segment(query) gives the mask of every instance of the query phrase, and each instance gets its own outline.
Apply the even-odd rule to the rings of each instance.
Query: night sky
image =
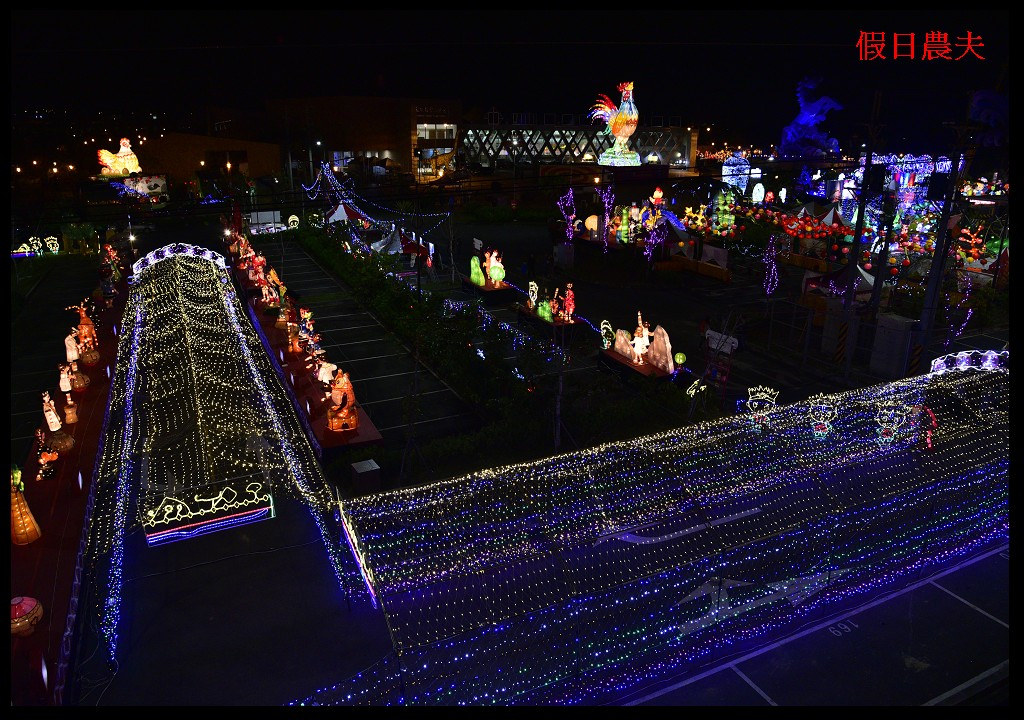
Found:
[[[550,12],[524,7],[501,15],[443,8],[431,13],[275,12],[112,12],[12,12],[12,110],[38,106],[59,109],[178,109],[210,103],[241,106],[269,97],[345,94],[461,99],[464,110],[485,112],[494,106],[509,119],[512,112],[585,114],[600,92],[618,101],[617,83],[632,80],[640,117],[679,117],[684,125],[715,126],[711,137],[732,143],[778,144],[781,129],[797,115],[796,84],[804,76],[821,77],[818,91],[844,105],[821,126],[844,146],[863,136],[876,89],[881,91],[881,140],[889,150],[921,152],[954,138],[942,121],[963,121],[971,91],[1008,87],[1009,15],[1006,11],[836,12],[826,9],[753,13],[736,10],[665,12],[657,4],[628,6],[619,18],[595,6],[571,12]],[[954,45],[970,31],[984,43],[981,60],[970,54],[958,61],[920,60],[925,32],[948,32],[954,58],[964,51]],[[861,31],[885,32],[887,60],[859,61],[856,43]],[[892,33],[915,33],[915,59],[893,59]]]

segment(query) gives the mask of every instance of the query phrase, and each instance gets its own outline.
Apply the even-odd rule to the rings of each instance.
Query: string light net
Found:
[[[809,402],[776,407],[759,435],[743,414],[534,462],[485,470],[450,481],[358,498],[345,504],[346,517],[369,584],[381,604],[391,630],[395,652],[375,666],[292,704],[598,704],[689,670],[740,645],[766,641],[842,599],[865,602],[919,577],[922,570],[1008,538],[1008,352],[995,362],[950,364],[950,370],[828,396],[838,411],[826,438],[816,437]]]
[[[329,531],[332,496],[282,387],[233,289],[222,257],[200,247],[178,244],[158,250],[137,262],[120,332],[116,370],[112,381],[108,426],[93,489],[94,505],[86,550],[94,585],[99,625],[111,660],[116,657],[126,535],[142,527],[149,540],[158,532],[165,541],[193,537],[194,528],[215,518],[206,530],[220,530],[245,521],[273,517],[273,496],[297,498],[306,504],[318,525],[340,584],[347,587],[340,568],[342,554],[336,529]],[[170,516],[173,523],[153,522]]]

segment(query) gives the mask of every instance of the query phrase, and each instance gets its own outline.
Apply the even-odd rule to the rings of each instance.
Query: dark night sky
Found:
[[[340,94],[454,98],[485,111],[495,106],[504,113],[585,113],[600,92],[618,99],[617,83],[632,79],[641,120],[655,115],[680,116],[684,125],[715,126],[714,136],[729,142],[778,143],[781,128],[796,116],[795,84],[806,75],[821,76],[819,90],[845,107],[829,115],[822,128],[845,142],[865,129],[875,90],[882,90],[882,140],[890,149],[916,151],[953,137],[941,121],[964,119],[970,91],[994,87],[1009,64],[1009,13],[988,11],[889,13],[815,10],[750,13],[734,10],[664,12],[651,5],[638,5],[620,19],[592,5],[573,12],[521,8],[501,14],[442,9],[432,13],[391,12],[375,14],[332,11],[94,12],[12,12],[12,110],[39,105],[59,109],[171,109],[206,103],[241,104],[264,97]],[[891,59],[859,62],[855,45],[860,31],[915,34],[918,56],[926,31],[947,31],[952,45],[969,30],[982,38],[984,61],[970,55],[959,61]]]

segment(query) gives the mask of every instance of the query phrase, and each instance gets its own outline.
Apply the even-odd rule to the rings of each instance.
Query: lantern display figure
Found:
[[[343,371],[335,376],[331,384],[331,406],[328,410],[327,419],[328,429],[332,431],[357,430],[359,420],[353,388],[348,373]]]
[[[533,310],[536,306],[538,293],[538,287],[537,283],[531,280],[528,286],[528,299],[526,305],[527,309]]]
[[[563,315],[566,322],[574,322],[573,317],[575,309],[575,304],[574,293],[572,289],[572,283],[567,283],[563,303]]]
[[[907,420],[908,408],[892,401],[886,401],[879,404],[876,409],[875,421],[878,425],[876,442],[881,446],[890,445],[895,438],[900,428]]]
[[[58,453],[65,452],[73,447],[75,443],[74,438],[69,435],[62,430],[62,424],[57,413],[54,403],[51,399],[48,391],[43,391],[42,394],[43,413],[46,424],[50,432],[49,439],[49,443]]]
[[[778,391],[766,386],[757,386],[748,389],[748,399],[746,403],[752,430],[756,433],[760,433],[768,427],[771,412],[775,409]]]
[[[487,276],[490,281],[496,288],[500,288],[503,284],[505,272],[500,253],[499,251],[495,250],[490,255],[487,272]]]
[[[834,430],[831,421],[837,417],[837,407],[823,392],[808,398],[809,409],[808,416],[812,424],[812,431],[816,439],[824,439]]]
[[[78,331],[77,327],[72,327],[68,335],[65,339],[66,359],[69,364],[77,362],[80,357],[80,346],[78,340]]]
[[[129,138],[121,138],[119,148],[116,154],[103,149],[97,150],[98,160],[102,166],[101,175],[107,175],[124,176],[142,172],[136,155],[132,150]]]
[[[12,463],[11,470],[11,524],[12,542],[17,545],[26,545],[40,538],[41,530],[30,510],[24,496],[24,484],[22,480],[20,468]]]
[[[613,166],[641,166],[639,153],[629,150],[628,140],[637,127],[638,112],[633,99],[633,82],[626,82],[616,86],[621,94],[620,105],[616,105],[607,95],[601,94],[589,113],[590,120],[601,119],[605,124],[604,134],[612,134],[615,138],[613,146],[601,153],[597,164]]]
[[[615,333],[611,323],[607,320],[602,320],[600,326],[602,342],[602,349],[610,349],[615,341]]]

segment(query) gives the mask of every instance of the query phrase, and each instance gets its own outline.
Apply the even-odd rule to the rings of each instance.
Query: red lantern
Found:
[[[836,251],[838,250],[838,246],[837,244],[833,244],[831,249],[834,251]]]
[[[843,247],[841,251],[845,254],[849,253],[849,247]]]
[[[747,229],[746,228],[745,225],[741,225],[739,228],[740,231],[743,232]]]
[[[890,271],[893,276],[898,275],[900,271],[899,269],[894,267]]]
[[[864,265],[864,269],[868,271],[872,270],[872,265],[871,263],[867,263]]]
[[[902,261],[902,265],[905,267],[906,267],[910,266],[911,263],[909,259],[905,259]]]

